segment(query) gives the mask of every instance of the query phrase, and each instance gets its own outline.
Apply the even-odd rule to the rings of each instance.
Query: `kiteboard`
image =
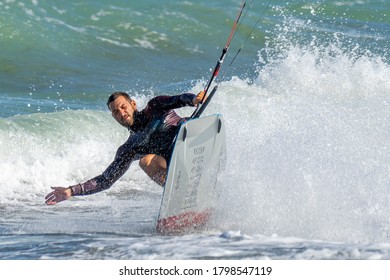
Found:
[[[156,226],[158,232],[163,234],[184,233],[203,228],[210,219],[215,208],[218,197],[218,176],[225,166],[226,156],[226,147],[225,124],[221,114],[218,114],[199,118],[191,119],[181,125],[175,144],[169,167]]]

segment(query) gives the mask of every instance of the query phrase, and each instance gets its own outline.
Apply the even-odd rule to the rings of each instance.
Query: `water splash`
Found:
[[[390,69],[385,56],[376,55],[353,44],[346,48],[345,42],[331,39],[329,43],[314,38],[308,45],[290,39],[289,32],[282,34],[259,53],[258,77],[250,83],[235,78],[221,86],[220,105],[228,123],[228,167],[223,179],[223,190],[216,225],[223,228],[236,229],[245,232],[269,235],[298,236],[306,238],[339,241],[388,241],[390,237],[390,106]]]

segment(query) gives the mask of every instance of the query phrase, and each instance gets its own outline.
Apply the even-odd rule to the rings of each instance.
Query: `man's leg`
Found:
[[[162,186],[164,186],[166,177],[167,167],[166,160],[161,156],[153,154],[148,154],[140,159],[139,164],[140,166],[151,179],[157,183]]]

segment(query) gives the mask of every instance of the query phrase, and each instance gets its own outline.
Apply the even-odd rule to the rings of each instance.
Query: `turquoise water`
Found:
[[[162,190],[148,179],[136,164],[108,191],[91,196],[73,199],[52,207],[44,205],[44,197],[52,186],[65,186],[86,180],[102,172],[128,135],[111,117],[104,104],[111,91],[123,90],[131,93],[142,108],[150,97],[160,94],[174,94],[184,91],[197,92],[204,86],[225,44],[241,1],[66,1],[8,1],[0,1],[0,164],[0,259],[80,258],[89,259],[131,258],[135,259],[260,258],[283,259],[390,259],[390,208],[389,204],[390,166],[390,56],[388,43],[390,39],[390,2],[385,0],[315,1],[270,1],[248,1],[249,10],[232,42],[229,54],[219,77],[220,89],[205,113],[222,113],[227,123],[228,165],[222,180],[223,191],[216,215],[208,231],[177,237],[163,237],[155,234],[155,220],[158,214]],[[227,64],[249,36],[232,67]],[[193,112],[189,108],[179,111],[183,116]]]
[[[1,85],[0,92],[3,97],[0,105],[2,117],[30,113],[84,108],[103,109],[101,105],[112,90],[126,90],[136,94],[151,91],[155,93],[170,93],[191,88],[195,81],[208,77],[209,70],[214,64],[227,38],[240,1],[163,1],[143,1],[139,3],[124,1],[69,1],[7,1],[0,1],[0,71]],[[261,14],[266,12],[242,51],[231,75],[254,77],[254,65],[258,62],[257,53],[269,45],[276,53],[268,54],[264,59],[274,59],[283,54],[283,50],[293,44],[302,47],[311,46],[316,51],[335,43],[338,52],[352,53],[352,60],[367,56],[377,56],[388,62],[389,56],[387,43],[389,39],[389,3],[384,1],[318,1],[314,2],[296,1],[286,2],[272,0],[270,9],[265,10],[269,1],[248,1],[248,6],[252,5],[233,43],[231,50],[234,54]]]

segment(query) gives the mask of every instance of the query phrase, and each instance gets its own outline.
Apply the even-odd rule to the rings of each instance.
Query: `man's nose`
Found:
[[[124,117],[124,116],[126,113],[127,112],[123,109],[120,109],[119,111],[121,116]]]

